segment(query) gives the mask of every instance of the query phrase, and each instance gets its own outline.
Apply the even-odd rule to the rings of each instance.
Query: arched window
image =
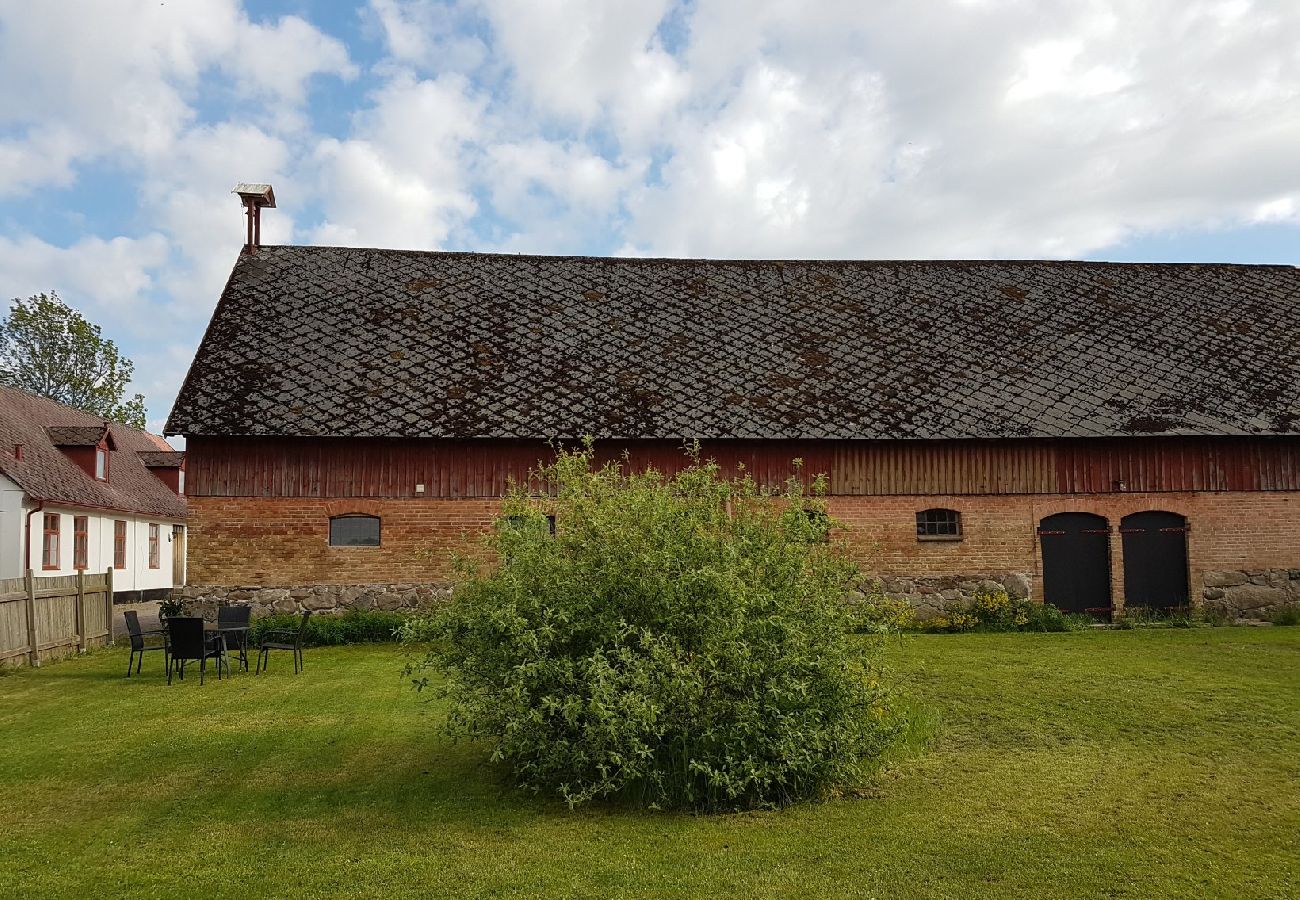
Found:
[[[916,527],[918,540],[952,541],[961,539],[962,535],[961,516],[959,512],[949,509],[933,508],[916,512]]]
[[[376,516],[357,514],[334,516],[330,520],[329,542],[331,546],[350,547],[380,547],[380,518]]]

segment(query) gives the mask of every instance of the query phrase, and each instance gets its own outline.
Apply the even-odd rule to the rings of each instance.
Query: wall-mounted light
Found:
[[[1126,491],[1126,485],[1125,481],[1121,479],[1114,482],[1114,487],[1116,491],[1122,492]]]

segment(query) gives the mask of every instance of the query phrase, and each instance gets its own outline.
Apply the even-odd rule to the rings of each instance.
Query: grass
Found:
[[[276,658],[271,675],[165,685],[155,658],[143,677],[124,679],[125,653],[115,650],[0,677],[0,896],[415,897],[649,896],[1062,897],[1300,897],[1300,629],[1221,628],[1036,634],[921,635],[889,643],[888,661],[931,734],[929,751],[902,759],[861,796],[775,812],[709,817],[566,808],[508,790],[477,746],[450,742],[435,732],[440,710],[413,697],[398,675],[400,651],[388,645],[309,650],[305,674],[294,678],[286,658]]]

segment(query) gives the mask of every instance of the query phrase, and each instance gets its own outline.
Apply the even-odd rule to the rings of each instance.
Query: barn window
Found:
[[[95,455],[95,479],[102,481],[108,481],[108,450],[103,447],[97,447]]]
[[[521,530],[526,527],[530,520],[530,516],[518,515],[510,515],[507,520],[509,527],[515,530]],[[553,535],[556,533],[556,517],[553,515],[546,515],[545,518],[547,525],[548,534]]]
[[[916,513],[916,524],[918,540],[934,540],[938,541],[947,540],[960,540],[962,535],[961,518],[960,513],[954,510],[937,508],[920,511]]]
[[[348,547],[379,547],[380,541],[381,519],[376,516],[355,514],[331,517],[329,541],[331,546]]]
[[[830,521],[828,513],[824,509],[809,508],[804,510],[806,516],[814,532],[813,541],[823,543],[830,542]]]

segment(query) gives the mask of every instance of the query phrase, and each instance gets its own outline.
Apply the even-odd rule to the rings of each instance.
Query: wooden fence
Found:
[[[71,655],[91,647],[110,644],[113,638],[112,569],[102,574],[79,573],[74,576],[35,577],[30,569],[23,578],[0,579],[0,666],[40,665],[42,661]]]

